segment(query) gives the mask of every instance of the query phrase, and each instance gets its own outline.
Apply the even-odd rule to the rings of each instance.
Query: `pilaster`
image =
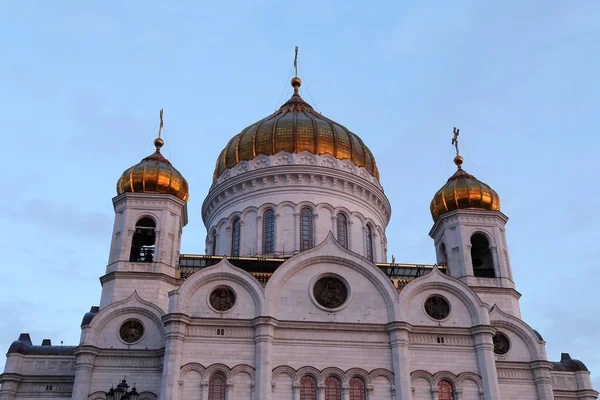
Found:
[[[551,376],[552,364],[551,362],[541,360],[529,363],[534,376],[534,380],[536,387],[537,395],[539,400],[554,400],[553,389],[553,381]]]
[[[477,360],[479,369],[479,373],[482,378],[485,399],[501,399],[495,360],[493,339],[496,329],[488,325],[478,325],[471,328],[471,333],[474,339]]]
[[[178,400],[179,396],[179,381],[182,358],[183,346],[186,334],[186,328],[191,318],[185,314],[175,313],[163,315],[162,320],[165,326],[166,333],[165,336],[165,350],[163,368],[161,383],[160,400]]]
[[[269,317],[258,317],[252,321],[255,331],[255,380],[256,384],[255,391],[257,399],[266,400],[273,400],[272,383],[272,351],[275,329],[278,323],[276,319]]]
[[[392,361],[394,372],[394,376],[395,400],[408,400],[412,399],[410,376],[409,341],[409,334],[413,327],[410,324],[403,322],[393,322],[385,326],[389,334],[392,357]]]
[[[92,380],[92,376],[94,369],[95,360],[100,350],[96,347],[87,345],[83,345],[76,348],[74,352],[76,357],[75,374],[75,378],[72,396],[73,400],[87,399],[90,393],[90,387]]]

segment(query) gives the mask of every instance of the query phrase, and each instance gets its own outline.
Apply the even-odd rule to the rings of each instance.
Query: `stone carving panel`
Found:
[[[236,300],[236,295],[232,288],[225,286],[219,286],[212,291],[209,298],[209,302],[211,307],[215,310],[219,312],[225,312],[231,310],[235,304]]]
[[[326,276],[319,279],[315,284],[313,288],[314,299],[322,306],[329,309],[334,309],[343,305],[346,301],[348,297],[348,289],[342,280],[334,276]]]
[[[435,295],[428,298],[425,302],[424,307],[427,314],[432,318],[436,320],[444,320],[449,316],[450,312],[450,305],[446,299],[437,295]]]
[[[122,341],[128,344],[132,344],[137,342],[141,340],[144,334],[144,327],[140,320],[134,319],[129,319],[122,324],[119,330],[119,335]]]

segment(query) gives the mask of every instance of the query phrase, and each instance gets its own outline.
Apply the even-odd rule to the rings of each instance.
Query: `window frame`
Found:
[[[274,254],[275,252],[275,213],[272,208],[268,208],[263,212],[263,216],[262,220],[263,224],[262,229],[262,255]]]
[[[235,217],[232,222],[231,227],[231,256],[238,257],[240,256],[241,240],[241,220],[239,217]]]
[[[313,210],[309,207],[304,207],[300,210],[299,217],[299,230],[300,232],[299,237],[300,241],[299,246],[300,251],[308,250],[314,247],[314,219]]]
[[[336,228],[337,232],[337,240],[344,248],[349,249],[349,229],[348,223],[349,219],[345,213],[341,212],[337,214]],[[340,232],[340,228],[342,228],[342,233]]]

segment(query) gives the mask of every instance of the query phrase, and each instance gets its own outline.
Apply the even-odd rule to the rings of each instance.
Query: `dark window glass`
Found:
[[[368,260],[373,261],[373,234],[372,229],[370,225],[367,225],[366,234],[366,256]]]
[[[341,400],[341,386],[340,382],[336,377],[330,376],[325,381],[325,400]]]
[[[439,382],[438,387],[438,399],[441,400],[454,400],[453,394],[453,390],[452,385],[447,381],[443,380]]]
[[[275,253],[275,216],[273,210],[269,209],[264,212],[263,219],[263,238],[262,251],[263,255],[267,255]]]
[[[346,215],[340,212],[337,216],[337,240],[344,248],[348,249],[348,221]]]
[[[239,256],[240,254],[240,247],[241,225],[241,221],[239,218],[235,218],[232,224],[232,244],[231,255],[234,256]]]
[[[478,233],[471,236],[471,254],[474,276],[479,277],[493,278],[495,275],[492,255],[489,247],[489,243],[487,239],[484,235]]]
[[[355,377],[350,380],[350,400],[366,400],[366,390],[364,381],[361,378]]]
[[[313,247],[313,214],[311,208],[303,208],[300,213],[300,251],[309,249]]]
[[[316,383],[315,379],[311,376],[306,375],[301,379],[300,386],[300,400],[317,400],[316,387]]]
[[[130,261],[135,262],[154,262],[155,240],[155,233],[156,223],[150,218],[142,218],[137,223],[135,227],[130,255]]]
[[[209,381],[209,389],[208,400],[225,400],[226,386],[226,378],[224,374],[220,372],[216,372],[218,373],[213,374]]]
[[[217,241],[216,231],[215,233],[214,230],[211,236],[211,243],[212,241],[211,248],[211,254],[209,255],[216,255]]]

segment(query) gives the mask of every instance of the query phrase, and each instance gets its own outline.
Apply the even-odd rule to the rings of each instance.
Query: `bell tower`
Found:
[[[175,285],[180,249],[182,230],[187,223],[188,184],[185,179],[159,151],[164,144],[161,134],[163,125],[161,109],[159,134],[154,143],[156,151],[137,164],[124,171],[117,183],[117,195],[113,200],[115,219],[106,274],[101,279],[103,287],[100,308],[128,297],[135,291],[143,298],[157,302],[162,308],[167,309],[168,293]]]
[[[437,263],[448,266],[448,274],[461,280],[475,290],[485,302],[491,305],[497,304],[504,312],[520,316],[518,301],[520,294],[515,290],[506,238],[505,226],[508,219],[500,210],[500,200],[498,194],[490,187],[462,169],[464,159],[459,155],[458,142],[459,129],[455,128],[452,143],[457,151],[454,160],[457,170],[435,195],[429,207],[435,224],[429,234],[434,240]]]

